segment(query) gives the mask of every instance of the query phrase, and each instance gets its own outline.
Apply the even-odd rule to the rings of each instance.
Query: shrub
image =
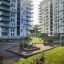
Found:
[[[52,39],[48,39],[47,41],[48,43],[52,43],[54,41]]]

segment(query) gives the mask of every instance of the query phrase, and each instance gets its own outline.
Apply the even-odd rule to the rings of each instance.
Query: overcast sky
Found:
[[[43,0],[33,0],[34,4],[34,20],[33,24],[38,24],[38,10],[39,12],[38,8],[38,4],[41,3],[39,2]]]

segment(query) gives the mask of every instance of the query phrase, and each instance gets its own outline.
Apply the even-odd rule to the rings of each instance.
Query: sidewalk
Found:
[[[51,44],[53,45],[49,45],[39,44],[34,45],[44,51],[45,50],[47,50],[55,47],[59,45],[53,44],[55,45]]]

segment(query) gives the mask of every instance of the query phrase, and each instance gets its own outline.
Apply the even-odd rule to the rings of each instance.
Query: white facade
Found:
[[[64,0],[44,0],[46,1],[42,1],[39,6],[40,8],[39,7],[40,11],[39,13],[40,13],[39,19],[41,19],[39,21],[41,26],[40,29],[41,27],[41,32],[47,34],[49,35],[47,36],[54,36],[56,34],[60,33],[64,33],[64,18],[63,20],[64,14],[63,15],[64,11]]]
[[[52,5],[53,5],[52,1],[48,0],[43,1],[45,2],[41,2],[40,7],[40,18],[39,16],[41,27],[41,32],[47,34],[49,35],[47,36],[53,36],[54,35],[53,32],[53,10]]]
[[[54,9],[53,7],[54,11],[54,32],[57,33],[64,33],[64,0],[53,0],[53,3],[54,7],[53,5]]]
[[[23,29],[23,33],[22,30],[20,35],[25,37],[28,36],[29,29],[31,24],[30,24],[32,20],[32,3],[31,5],[32,1],[30,0],[23,0],[23,3],[21,0],[21,5],[22,3],[21,8],[21,22],[22,22],[24,23],[20,25],[22,25],[21,30]]]
[[[30,0],[1,0],[0,3],[1,7],[2,7],[3,4],[3,8],[1,8],[0,9],[0,38],[5,39],[3,38],[8,39],[16,39],[22,37],[27,37],[28,36],[30,24],[32,16],[32,1]],[[28,6],[28,10],[27,8]]]

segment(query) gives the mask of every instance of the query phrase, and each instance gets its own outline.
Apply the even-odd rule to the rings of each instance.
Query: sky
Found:
[[[34,6],[34,11],[33,9],[34,13],[33,18],[34,16],[33,20],[34,20],[33,24],[38,24],[38,13],[39,9],[38,11],[39,6],[38,8],[39,3],[43,0],[33,0]]]

